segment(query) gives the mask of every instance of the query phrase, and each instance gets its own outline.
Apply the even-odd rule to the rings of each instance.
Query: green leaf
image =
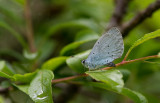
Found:
[[[47,61],[42,65],[42,69],[54,70],[60,66],[60,65],[64,64],[66,60],[68,57],[61,56],[63,57],[58,57],[51,59]]]
[[[18,88],[30,96],[35,103],[53,103],[52,96],[51,80],[52,80],[54,76],[52,72],[53,71],[47,70],[40,70],[31,82],[30,85],[19,85],[21,86],[16,85]]]
[[[106,83],[108,85],[110,85],[110,87],[115,88],[116,88],[117,91],[121,91],[122,87],[123,89],[124,83],[122,78],[123,76],[119,70],[97,70],[95,71],[87,71],[86,73],[90,75],[88,76],[90,76],[94,79],[98,81],[100,81]]]
[[[37,72],[36,70],[35,72],[29,73],[23,74],[25,75],[17,74],[16,74],[13,76],[14,80],[15,81],[16,81],[24,83],[30,83],[32,79],[33,79]]]
[[[60,55],[63,56],[69,54],[69,52],[70,52],[78,47],[83,44],[89,41],[80,41],[78,42],[74,42],[70,44],[69,44],[63,48],[60,52]]]
[[[25,41],[21,35],[13,29],[6,23],[2,21],[0,21],[0,27],[2,27],[9,31],[21,44],[23,47],[23,48],[27,47],[27,45]]]
[[[75,27],[91,29],[97,32],[101,32],[100,31],[101,28],[95,23],[96,22],[90,19],[81,19],[79,20],[70,21],[68,22],[69,21],[61,23],[60,23],[56,25],[50,26],[50,28],[49,28],[47,33],[46,33],[45,37],[42,37],[46,39],[48,38],[52,35],[56,33],[58,31],[65,28]]]
[[[88,50],[88,51],[83,52],[76,55],[67,59],[66,61],[68,66],[75,71],[79,73],[83,73],[87,70],[84,70],[85,67],[82,65],[81,61],[87,57],[91,51],[92,50]]]
[[[53,71],[47,70],[40,70],[36,75],[30,83],[31,84],[23,85],[19,85],[13,84],[17,87],[22,91],[29,95],[35,103],[53,103],[52,96],[52,91],[51,82],[54,77],[53,73],[51,72]]]
[[[121,94],[127,96],[133,100],[137,103],[148,103],[147,99],[141,94],[138,92],[131,90],[127,88],[123,88]]]
[[[125,58],[128,57],[128,56],[132,49],[146,41],[150,39],[155,38],[160,36],[160,29],[158,30],[157,30],[153,32],[146,34],[141,38],[138,40],[131,46],[126,55]]]
[[[34,78],[30,84],[29,88],[28,89],[28,93],[29,95],[33,100],[34,101],[37,103],[53,103],[52,96],[52,91],[51,82],[54,76],[52,72],[53,71],[47,70],[40,70],[37,74],[35,78]]]
[[[14,73],[7,65],[5,61],[0,61],[0,75],[1,77],[10,78],[11,79],[14,74]]]
[[[80,32],[79,32],[76,37],[76,42],[71,43],[66,46],[61,50],[60,55],[67,55],[73,50],[77,48],[81,45],[88,42],[95,40],[97,40],[99,38],[98,34],[90,30],[84,30]]]
[[[11,0],[9,1],[1,1],[0,6],[1,15],[4,15],[0,17],[1,20],[6,22],[8,24],[13,23],[11,24],[16,24],[13,26],[22,26],[24,22],[24,19],[22,15],[21,16],[21,12],[17,11],[20,10],[24,9],[22,8],[21,7],[19,4],[17,5],[18,4],[13,2],[16,0]],[[7,20],[13,20],[11,22]],[[12,8],[14,9],[9,9]]]
[[[141,94],[132,90],[131,90],[127,88],[122,88],[122,90],[121,91],[117,91],[117,88],[115,87],[113,87],[107,84],[102,83],[98,83],[92,82],[91,83],[87,83],[87,85],[91,85],[96,87],[105,89],[111,91],[115,92],[122,95],[129,97],[131,99],[136,103],[148,103],[147,99]]]
[[[15,86],[18,88],[20,88],[18,89],[24,92],[24,93],[28,94],[28,89],[30,85],[28,84],[24,85],[20,85],[12,84]]]
[[[18,51],[11,49],[4,49],[0,50],[0,55],[6,55],[14,58],[19,61],[25,61],[26,60]]]
[[[0,77],[3,77],[12,79],[12,76],[7,75],[6,73],[0,72]]]
[[[93,30],[85,29],[86,30],[82,30],[76,34],[75,41],[82,41],[91,40],[95,40],[99,38],[99,35],[95,32]]]
[[[15,89],[11,91],[10,90],[9,95],[12,101],[12,103],[35,103],[28,95],[21,91],[16,89]]]
[[[123,81],[126,82],[128,79],[131,73],[129,70],[125,69],[120,69],[118,70],[122,73],[123,77]]]

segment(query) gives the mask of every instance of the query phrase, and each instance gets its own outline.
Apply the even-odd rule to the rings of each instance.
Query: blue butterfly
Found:
[[[106,65],[114,67],[116,65],[111,61],[115,61],[114,60],[121,57],[123,53],[124,49],[124,45],[122,35],[119,30],[115,27],[112,28],[107,32],[102,35],[97,41],[94,46],[87,59],[83,60],[82,59],[82,64],[87,68],[89,68],[89,70],[94,70]]]

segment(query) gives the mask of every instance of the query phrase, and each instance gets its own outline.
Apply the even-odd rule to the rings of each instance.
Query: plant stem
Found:
[[[107,32],[111,27],[120,27],[121,25],[121,23],[126,13],[128,6],[128,4],[132,1],[130,0],[114,0],[115,4],[115,8],[110,21],[108,27],[106,29]]]
[[[34,42],[33,29],[32,23],[31,12],[29,5],[29,0],[26,0],[25,7],[25,12],[26,26],[26,35],[29,45],[30,52],[34,53],[35,51],[36,53],[36,50]]]
[[[125,36],[134,28],[145,20],[153,15],[156,11],[160,9],[160,0],[154,0],[156,1],[151,4],[144,10],[136,14],[135,17],[134,17],[128,22],[122,24],[120,28],[121,28],[121,32],[123,35],[124,36]]]
[[[127,61],[126,60],[129,54],[129,52],[127,52],[123,60],[123,61]]]
[[[139,61],[148,60],[146,59],[160,58],[158,55],[152,55],[154,56],[149,56],[136,59],[132,60],[124,61],[124,60],[121,62],[117,64],[116,63],[116,67],[126,64]],[[73,76],[63,78],[52,80],[52,84],[55,83],[63,82],[74,79],[82,77],[86,77],[89,75],[84,73],[82,74],[81,74]],[[104,67],[106,68],[102,68],[102,70],[106,70],[114,68],[112,67]]]
[[[81,74],[73,76],[63,78],[52,80],[52,83],[55,83],[62,82],[74,79],[82,77],[85,77],[89,75],[87,74],[83,73],[85,74]]]

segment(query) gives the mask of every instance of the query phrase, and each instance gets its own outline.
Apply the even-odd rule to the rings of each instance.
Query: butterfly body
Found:
[[[106,65],[111,66],[115,66],[113,62],[111,62],[118,58],[122,56],[124,50],[124,46],[122,36],[120,32],[117,28],[114,27],[112,28],[107,32],[100,37],[95,44],[92,50],[87,59],[82,61],[82,63],[83,65],[91,70],[97,69],[101,67]]]
[[[113,65],[112,62],[108,63],[107,61],[103,60],[102,61],[90,62],[90,61],[86,59],[85,61],[84,59],[85,64],[85,67],[90,69],[91,70],[98,69],[102,67],[103,66],[107,66],[105,65],[111,66],[115,66],[113,62]]]

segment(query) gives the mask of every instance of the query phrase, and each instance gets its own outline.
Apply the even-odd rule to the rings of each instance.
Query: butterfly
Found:
[[[115,67],[115,64],[111,61],[115,61],[114,60],[121,57],[123,53],[124,49],[124,45],[122,35],[118,29],[119,28],[114,27],[109,30],[109,31],[105,33],[98,39],[93,47],[93,48],[89,55],[87,59],[83,60],[82,59],[82,64],[87,68],[89,68],[89,70],[93,70],[98,69],[103,66],[108,66]]]

